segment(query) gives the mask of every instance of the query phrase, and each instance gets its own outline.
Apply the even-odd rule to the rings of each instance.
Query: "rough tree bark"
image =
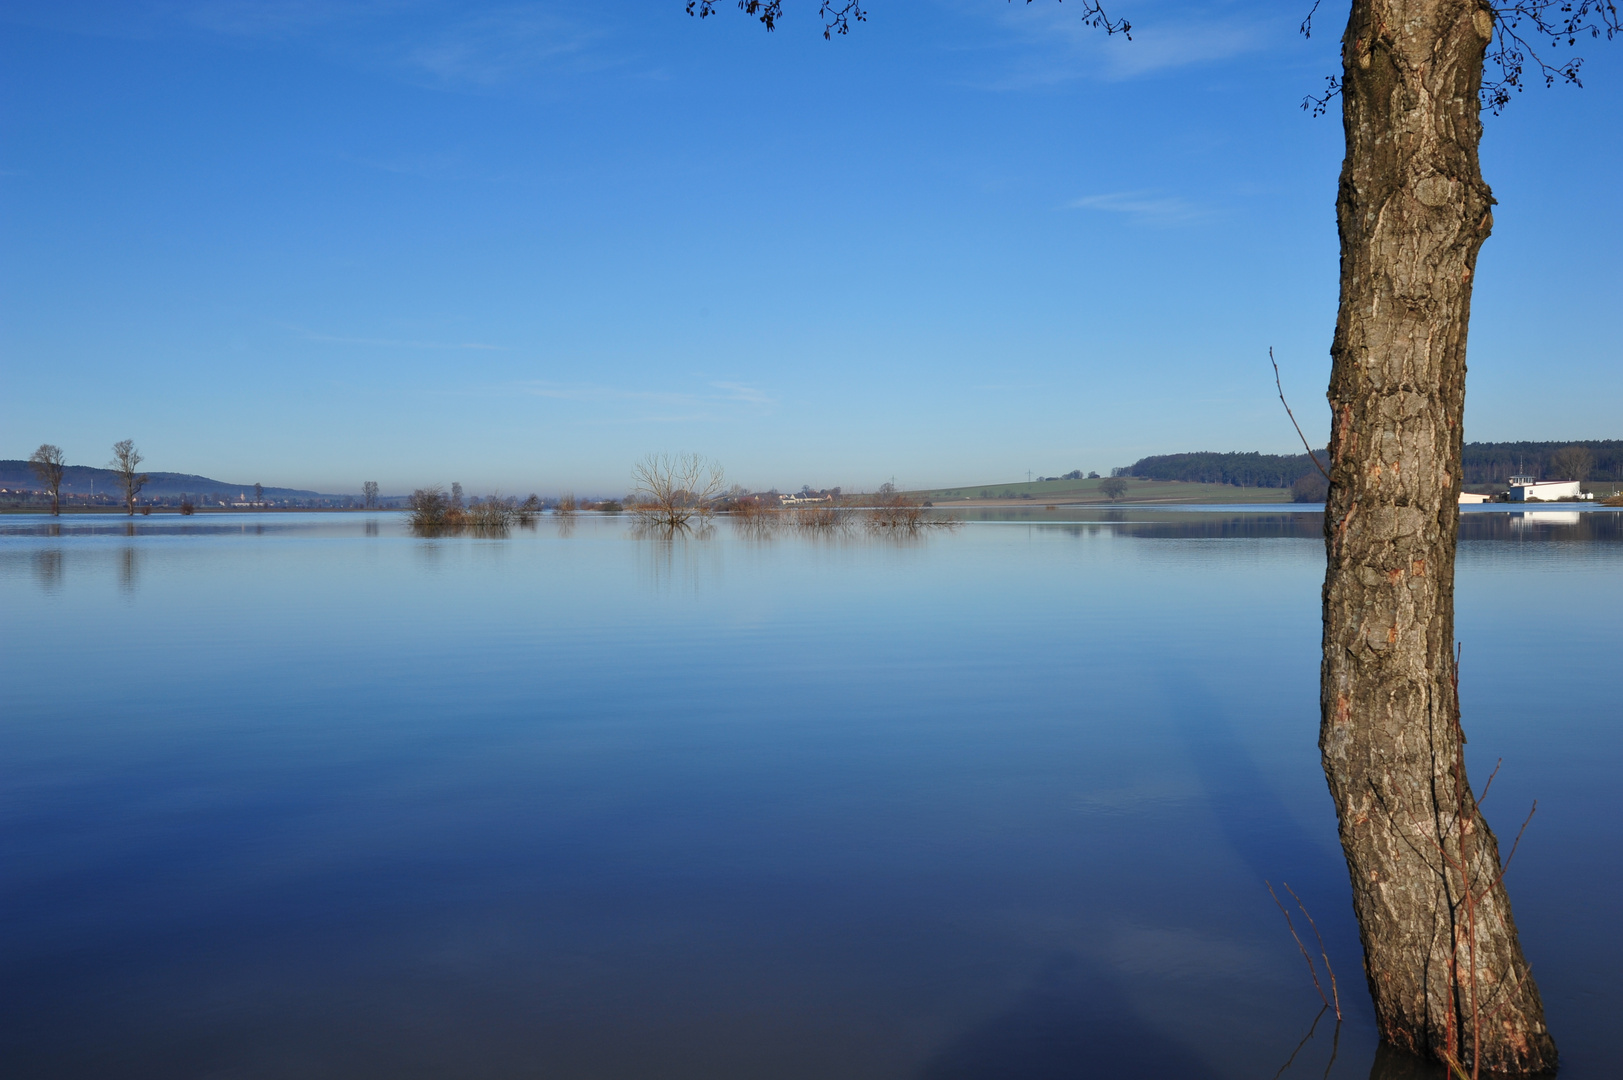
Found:
[[[1482,0],[1354,0],[1343,44],[1343,107],[1347,152],[1340,183],[1341,290],[1328,398],[1333,412],[1331,481],[1327,510],[1320,751],[1336,809],[1363,943],[1366,975],[1383,1037],[1401,1049],[1460,1060],[1487,1073],[1527,1074],[1554,1067],[1557,1055],[1517,934],[1502,879],[1498,847],[1465,780],[1454,674],[1454,578],[1468,321],[1476,257],[1492,226],[1492,196],[1479,170],[1479,90],[1493,16]]]

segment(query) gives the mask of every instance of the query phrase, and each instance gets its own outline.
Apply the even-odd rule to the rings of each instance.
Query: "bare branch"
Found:
[[[643,522],[674,530],[685,528],[693,517],[707,518],[713,513],[715,500],[725,492],[724,473],[720,465],[698,454],[651,454],[635,465],[633,471],[635,504],[630,508]]]
[[[823,37],[830,41],[833,35],[848,35],[852,22],[866,22],[867,12],[860,0],[819,0],[819,18],[824,22]],[[1112,19],[1097,0],[1083,0],[1081,17],[1083,22],[1093,28],[1104,30],[1107,35],[1121,34],[1131,41],[1131,23],[1125,19]],[[745,14],[760,21],[767,31],[773,31],[783,15],[783,0],[737,0],[737,8]],[[716,12],[722,0],[687,0],[685,11],[691,16],[707,18]]]
[[[1483,104],[1497,115],[1524,86],[1524,72],[1531,63],[1548,88],[1560,82],[1582,88],[1582,57],[1573,57],[1560,61],[1546,61],[1533,42],[1546,41],[1550,49],[1575,46],[1580,37],[1611,40],[1623,30],[1623,21],[1613,0],[1519,0],[1493,5],[1493,36],[1485,62],[1498,71],[1495,77],[1484,77],[1481,94]]]
[[[1305,38],[1311,39],[1312,27],[1312,20],[1319,8],[1323,0],[1315,0],[1314,4],[1302,22],[1299,27],[1299,33]]]
[[[1321,952],[1321,958],[1325,965],[1332,984],[1333,1005],[1338,1023],[1342,1018],[1339,1002],[1339,993],[1336,978],[1320,933],[1317,928],[1316,923],[1300,898],[1286,882],[1282,882],[1282,886],[1292,895],[1303,915],[1308,920],[1318,942]]]
[[[1269,351],[1270,361],[1273,366],[1276,378],[1276,386],[1280,399],[1300,438],[1311,460],[1328,482],[1330,478],[1328,473],[1318,459],[1314,450],[1308,443],[1283,394],[1277,362],[1274,357],[1273,350],[1270,346]]]
[[[1329,1008],[1330,1002],[1324,993],[1316,974],[1316,968],[1309,954],[1296,931],[1288,912],[1280,901],[1272,888],[1271,883],[1265,881],[1265,886],[1286,919],[1288,928],[1310,970],[1310,975],[1316,990],[1325,1006]]]
[[[1127,19],[1112,20],[1097,0],[1083,0],[1081,18],[1083,23],[1095,29],[1101,29],[1111,36],[1119,33],[1131,41],[1131,24]],[[1033,0],[1025,0],[1029,5]]]

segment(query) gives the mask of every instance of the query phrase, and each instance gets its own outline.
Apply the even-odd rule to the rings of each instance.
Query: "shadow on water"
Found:
[[[1220,1075],[1191,1051],[1144,1022],[1126,1002],[1126,994],[1105,971],[1088,967],[1079,957],[1063,956],[1052,959],[1012,1007],[960,1037],[939,1053],[917,1075],[920,1080],[1052,1080],[1095,1077],[1105,1080],[1137,1080],[1141,1078],[1196,1080]]]
[[[1326,817],[1327,839],[1317,838],[1300,824],[1239,734],[1239,726],[1214,694],[1176,671],[1166,671],[1158,683],[1169,699],[1168,709],[1223,834],[1259,885],[1266,879],[1314,880],[1320,890],[1339,885],[1345,866],[1327,844],[1334,842],[1334,820]],[[1316,716],[1309,717],[1303,738],[1310,739],[1316,735]],[[1351,904],[1344,888],[1336,888],[1337,903]]]

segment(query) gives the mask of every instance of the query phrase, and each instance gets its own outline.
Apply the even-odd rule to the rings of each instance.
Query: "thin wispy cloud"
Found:
[[[598,8],[537,2],[484,2],[433,3],[422,0],[156,0],[131,4],[91,17],[72,17],[47,11],[27,20],[74,32],[126,37],[170,36],[177,32],[215,36],[245,45],[261,44],[311,49],[335,61],[440,89],[485,89],[551,75],[576,74],[625,66],[629,59],[608,49],[612,24]]]
[[[1281,37],[1282,20],[1258,16],[1252,8],[1223,11],[1224,4],[1141,3],[1131,11],[1111,11],[1132,16],[1132,38],[1109,35],[1084,23],[1073,9],[1061,4],[1042,5],[1000,4],[994,19],[1001,33],[991,36],[983,48],[1003,54],[1001,69],[978,84],[992,90],[1029,90],[1085,78],[1124,80],[1222,60],[1272,47]],[[967,13],[982,11],[980,4],[959,6]]]
[[[711,384],[715,388],[722,391],[725,399],[758,406],[770,406],[777,404],[777,399],[764,391],[744,384],[729,382],[716,382]]]
[[[599,31],[541,10],[530,4],[488,10],[464,19],[402,49],[400,58],[403,65],[440,82],[489,87],[538,71],[573,70],[611,66],[612,60],[592,54],[591,47],[604,35]]]
[[[1158,195],[1154,193],[1138,191],[1110,193],[1081,197],[1067,204],[1069,208],[1096,211],[1123,215],[1137,222],[1162,225],[1188,222],[1209,216],[1209,212],[1181,197]]]

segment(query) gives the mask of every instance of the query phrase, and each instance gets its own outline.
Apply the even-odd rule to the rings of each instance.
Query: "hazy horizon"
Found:
[[[1336,66],[1339,10],[1303,41],[1298,6],[1128,2],[1132,43],[1084,32],[1071,4],[876,0],[850,37],[824,42],[812,3],[790,3],[775,34],[726,6],[707,21],[686,17],[681,0],[648,0],[593,10],[555,3],[318,4],[202,0],[177,4],[11,4],[1,16],[7,108],[0,116],[0,351],[6,356],[0,455],[22,457],[47,440],[78,464],[103,466],[116,439],[134,438],[149,468],[343,494],[374,478],[390,493],[457,479],[470,491],[625,490],[633,461],[651,451],[701,451],[747,487],[928,488],[1124,466],[1148,454],[1203,450],[1299,451],[1266,359],[1274,346],[1297,418],[1320,446],[1338,264],[1333,203],[1341,153],[1340,116],[1311,120],[1297,106]],[[1466,439],[1613,438],[1622,383],[1610,315],[1623,277],[1623,225],[1606,212],[1617,180],[1623,55],[1603,42],[1581,42],[1586,89],[1530,89],[1486,125],[1482,167],[1500,202],[1476,281]]]

